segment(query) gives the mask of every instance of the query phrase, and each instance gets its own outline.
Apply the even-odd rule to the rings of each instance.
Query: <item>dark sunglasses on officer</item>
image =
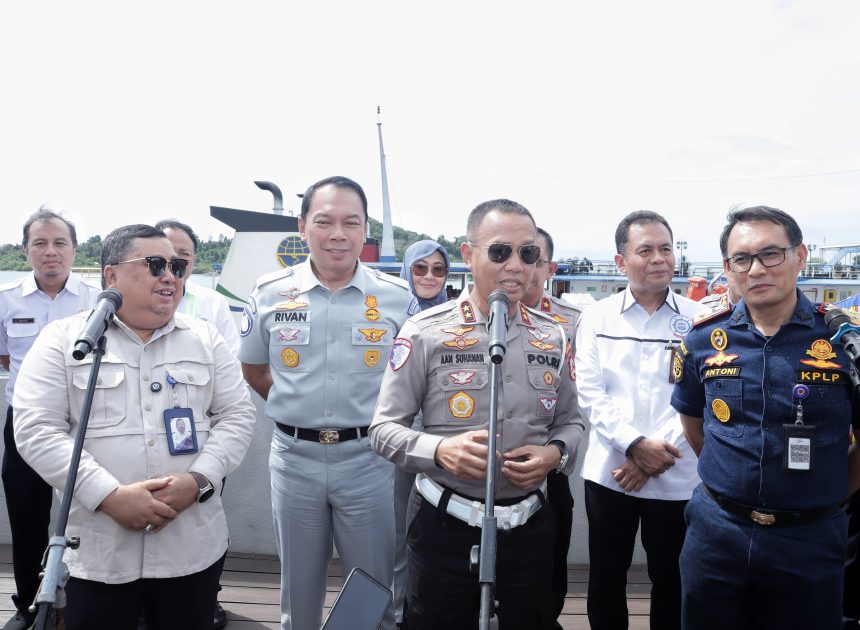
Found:
[[[175,278],[182,278],[185,274],[189,261],[187,259],[175,257],[169,260],[161,256],[147,256],[113,263],[117,265],[143,261],[147,264],[149,271],[153,277],[162,277],[165,273],[168,264],[172,274]]]
[[[487,255],[489,260],[494,263],[501,264],[507,261],[512,255],[514,250],[511,245],[502,243],[493,243],[489,245],[485,245],[477,243],[470,243],[474,246],[481,247],[487,250]],[[528,265],[533,265],[537,263],[540,258],[541,252],[540,246],[536,245],[524,245],[517,249],[518,256],[523,264]]]

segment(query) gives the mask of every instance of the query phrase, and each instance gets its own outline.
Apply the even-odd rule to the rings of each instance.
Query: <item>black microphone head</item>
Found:
[[[99,294],[97,301],[106,300],[110,301],[115,307],[115,311],[117,311],[121,308],[123,300],[122,294],[117,290],[113,288],[109,288]]]
[[[500,301],[504,302],[505,307],[509,307],[510,303],[510,300],[506,292],[500,289],[497,289],[491,293],[488,299],[488,306],[491,307],[495,302]]]

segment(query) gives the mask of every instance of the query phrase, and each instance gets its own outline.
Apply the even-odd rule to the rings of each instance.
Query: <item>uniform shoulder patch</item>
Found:
[[[724,316],[732,311],[732,306],[728,304],[728,301],[721,300],[711,307],[707,307],[695,314],[693,318],[693,327],[696,327],[707,322],[712,321]]]
[[[291,276],[294,272],[292,267],[288,267],[283,269],[261,275],[256,282],[257,286],[261,286],[277,280]]]
[[[375,277],[376,279],[396,285],[410,292],[409,284],[404,280],[396,276],[391,275],[369,267],[362,265],[366,272]]]

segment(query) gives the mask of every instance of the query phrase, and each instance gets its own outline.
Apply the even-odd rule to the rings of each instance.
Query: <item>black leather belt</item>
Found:
[[[771,510],[749,506],[736,502],[710,489],[703,482],[702,487],[705,493],[723,509],[742,518],[751,520],[756,523],[763,526],[778,525],[806,524],[822,520],[835,514],[839,509],[838,505],[801,511]]]
[[[275,422],[276,426],[284,433],[298,439],[326,444],[331,444],[367,437],[369,426],[345,429],[338,429],[334,430],[330,429],[317,430],[300,428]]]

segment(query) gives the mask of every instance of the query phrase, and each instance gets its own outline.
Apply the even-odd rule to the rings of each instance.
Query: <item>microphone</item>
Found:
[[[837,307],[828,310],[825,314],[824,320],[830,331],[835,333],[830,342],[837,343],[841,343],[846,354],[856,367],[860,358],[860,326],[856,325],[856,320],[851,312],[845,310]]]
[[[122,295],[118,290],[111,288],[99,294],[96,305],[86,322],[76,341],[72,355],[74,359],[80,361],[95,348],[99,340],[103,335],[115,314],[122,306]]]
[[[496,290],[491,293],[488,299],[489,314],[488,323],[488,329],[490,337],[489,348],[489,355],[492,362],[497,364],[503,361],[507,346],[506,339],[508,326],[507,317],[510,304],[510,300],[505,292],[501,290]]]

